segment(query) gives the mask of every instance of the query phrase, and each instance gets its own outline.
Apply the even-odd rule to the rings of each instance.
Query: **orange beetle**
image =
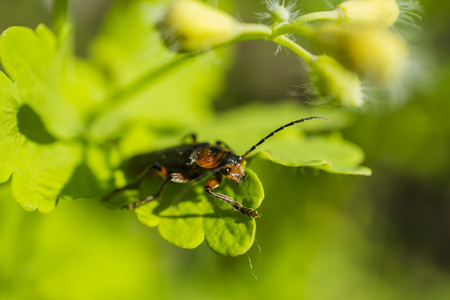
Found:
[[[197,181],[209,175],[214,175],[214,178],[208,180],[205,186],[205,192],[229,204],[237,211],[254,218],[262,216],[254,209],[245,207],[240,203],[226,195],[214,192],[213,189],[219,186],[224,176],[234,181],[239,185],[245,180],[246,176],[243,165],[245,158],[258,146],[277,132],[285,128],[304,121],[314,119],[328,119],[324,117],[314,116],[290,122],[273,131],[250,148],[244,155],[240,156],[236,155],[222,142],[218,142],[214,145],[207,143],[196,143],[194,137],[194,143],[177,146],[170,148],[134,156],[128,161],[127,166],[129,171],[138,175],[136,182],[115,190],[105,197],[105,200],[110,198],[117,193],[123,190],[130,189],[136,189],[144,177],[153,171],[165,180],[159,188],[155,195],[149,196],[141,200],[123,206],[122,209],[129,210],[149,202],[161,196],[165,186],[169,181],[180,183],[185,183],[193,181]]]

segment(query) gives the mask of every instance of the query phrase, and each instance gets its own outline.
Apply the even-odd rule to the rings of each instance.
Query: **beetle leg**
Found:
[[[188,139],[190,139],[192,140],[188,143],[193,143],[194,145],[197,141],[197,135],[194,133],[190,133],[183,136],[182,141],[183,145]]]
[[[158,163],[154,163],[146,168],[144,171],[139,174],[135,182],[129,184],[123,187],[115,189],[103,198],[103,201],[107,201],[120,192],[125,190],[136,189],[137,189],[140,184],[144,178],[148,175],[150,171],[154,170],[159,175],[163,178],[167,176],[167,170],[162,166]]]
[[[231,151],[231,149],[228,145],[221,141],[216,141],[216,145],[222,149],[226,150],[227,151]]]
[[[196,143],[197,141],[197,135],[195,134],[191,134],[192,143]]]
[[[185,183],[189,181],[183,174],[179,173],[171,173],[169,176],[171,181],[177,183]]]
[[[135,208],[143,205],[160,197],[162,194],[164,190],[164,189],[168,182],[172,181],[173,178],[171,173],[168,177],[162,184],[159,188],[156,194],[154,195],[149,196],[143,199],[136,202],[130,203],[122,206],[122,211],[127,210],[131,210]]]
[[[242,206],[242,204],[236,201],[235,201],[230,197],[223,194],[218,193],[211,191],[220,185],[219,184],[221,183],[221,179],[217,178],[213,178],[208,181],[205,186],[205,192],[206,192],[215,197],[220,199],[225,202],[230,204],[236,211],[240,211],[243,214],[251,217],[256,218],[261,216],[256,210]]]

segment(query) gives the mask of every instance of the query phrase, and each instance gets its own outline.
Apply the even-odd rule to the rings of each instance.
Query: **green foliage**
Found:
[[[100,199],[112,190],[135,180],[121,170],[122,163],[135,154],[179,144],[182,136],[190,132],[196,132],[200,138],[212,142],[217,139],[225,142],[241,154],[261,138],[282,124],[312,114],[325,114],[331,121],[316,120],[278,134],[258,149],[267,151],[255,156],[254,160],[268,160],[286,166],[305,166],[333,173],[369,175],[371,170],[358,165],[363,161],[363,153],[358,147],[344,140],[337,130],[348,125],[348,116],[345,112],[308,109],[293,103],[262,106],[246,106],[220,114],[214,113],[212,99],[221,92],[224,73],[224,64],[211,66],[207,56],[175,55],[166,49],[154,27],[160,7],[158,3],[146,1],[118,1],[106,19],[101,32],[92,44],[90,57],[85,61],[74,56],[71,43],[71,35],[56,35],[44,25],[39,25],[35,31],[22,27],[11,27],[0,36],[0,59],[5,73],[0,73],[0,161],[0,182],[11,180],[12,192],[18,203],[27,211],[51,212],[60,199]],[[137,218],[148,227],[157,226],[161,237],[182,248],[196,248],[204,239],[211,250],[224,255],[235,256],[246,252],[253,243],[256,225],[255,220],[234,211],[230,206],[204,193],[202,182],[191,186],[169,184],[163,197],[136,210]],[[248,178],[240,187],[226,180],[217,190],[252,208],[258,208],[263,198],[263,188],[256,174],[247,167]],[[137,195],[125,194],[104,205],[115,208],[128,201],[154,194],[160,181],[148,179],[142,185]],[[222,51],[213,53],[217,58],[225,59],[230,55]]]
[[[265,198],[258,210],[264,216],[258,219],[254,245],[245,255],[229,257],[212,252],[205,242],[192,251],[176,247],[160,238],[157,227],[143,226],[132,212],[108,209],[89,198],[72,201],[60,200],[57,208],[50,214],[23,211],[11,194],[11,181],[0,185],[0,299],[17,300],[40,299],[280,299],[417,300],[450,298],[449,227],[449,177],[450,127],[449,123],[450,63],[447,45],[442,38],[449,35],[450,19],[444,12],[450,10],[450,2],[421,0],[426,12],[419,31],[405,16],[416,18],[403,9],[418,1],[402,1],[402,22],[394,27],[409,36],[426,35],[424,40],[408,42],[426,62],[426,70],[410,73],[407,89],[402,90],[413,97],[402,108],[387,114],[344,112],[338,109],[301,107],[298,96],[290,102],[278,101],[270,105],[264,104],[251,87],[266,77],[277,79],[260,90],[268,94],[262,99],[273,99],[272,95],[284,95],[275,82],[298,85],[307,75],[297,63],[295,56],[282,51],[272,58],[274,47],[270,42],[250,42],[241,45],[231,74],[233,85],[222,93],[223,85],[219,82],[209,86],[215,94],[204,98],[207,103],[213,99],[243,101],[243,93],[255,103],[215,114],[188,125],[165,121],[151,110],[147,117],[129,119],[125,126],[117,125],[116,138],[87,131],[90,142],[75,142],[84,150],[82,162],[73,171],[63,193],[75,198],[88,192],[97,195],[114,187],[110,179],[115,164],[135,153],[179,144],[185,134],[196,132],[200,141],[223,140],[239,155],[277,126],[294,119],[315,115],[327,116],[329,121],[316,120],[291,127],[279,133],[258,148],[245,168],[254,171],[263,183]],[[266,152],[275,157],[278,140],[295,138],[305,143],[311,138],[348,139],[365,150],[365,163],[375,170],[372,177],[340,175],[308,167],[287,167],[261,158],[257,152]],[[118,90],[105,70],[93,64],[91,55],[88,62],[77,60],[75,71],[78,76],[68,94],[79,102],[88,100],[86,88],[98,96],[97,106],[106,98],[105,90]],[[13,24],[25,24],[31,28],[48,17],[48,6],[42,6],[43,1],[0,1],[0,32]],[[19,129],[37,146],[52,145],[63,141],[28,103],[21,112]],[[99,1],[76,1],[77,15],[77,49],[84,53],[83,37],[98,30],[90,25],[100,20],[111,21],[98,8]],[[232,15],[238,15],[244,20],[254,20],[254,12],[264,9],[260,0],[207,2],[234,6]],[[0,171],[8,178],[10,173],[5,166],[12,151],[6,151],[4,145],[5,115],[2,111],[0,131]],[[15,84],[0,74],[1,111],[6,97],[16,96],[11,88]],[[329,8],[325,1],[301,1],[301,14]],[[161,181],[143,182],[139,193],[143,196],[154,193]],[[116,29],[132,35],[128,42],[141,40],[125,27],[118,14]],[[180,193],[187,185],[169,183],[167,193]],[[123,64],[139,56],[135,53],[119,58],[113,64]],[[99,192],[91,189],[93,179],[105,185]],[[246,181],[240,186],[230,185],[242,193],[248,188]],[[167,201],[176,204],[176,199],[163,198],[158,205],[163,208]],[[98,111],[92,105],[79,105],[86,111]],[[241,59],[249,56],[262,61],[255,67],[251,59]],[[225,204],[224,209],[232,215],[241,216]],[[213,68],[220,68],[231,59],[227,57]],[[121,201],[137,199],[136,191],[133,197],[124,195]],[[222,205],[217,199],[209,198],[211,205]],[[385,98],[370,97],[368,102],[372,103]],[[186,191],[203,187],[201,182]],[[172,88],[181,83],[170,79]],[[179,203],[192,202],[184,197]],[[425,57],[431,53],[433,58],[431,62]],[[38,115],[42,121],[31,120]],[[154,116],[162,119],[153,123]]]
[[[359,165],[365,157],[362,150],[353,144],[344,140],[338,135],[331,135],[327,136],[305,137],[286,137],[279,139],[269,153],[263,151],[258,155],[258,159],[268,159],[276,163],[287,166],[296,167],[314,167],[331,173],[357,175],[371,175],[371,170],[365,167]]]
[[[0,169],[0,182],[6,182],[12,174],[13,194],[24,209],[29,211],[38,209],[42,212],[48,212],[52,210],[61,191],[74,169],[76,164],[80,157],[80,150],[75,143],[57,140],[55,136],[67,138],[73,136],[76,125],[74,110],[69,103],[60,100],[63,94],[61,90],[62,64],[61,52],[58,51],[56,39],[49,29],[44,26],[39,26],[35,32],[26,28],[13,27],[3,33],[0,40],[0,56],[2,65],[9,76],[0,73],[1,92],[0,97],[1,104],[0,119],[1,128],[0,145],[0,156],[3,163]]]
[[[246,252],[253,243],[256,228],[255,219],[236,213],[229,205],[207,195],[203,190],[203,184],[193,186],[188,192],[184,188],[170,186],[162,198],[136,209],[137,218],[144,224],[151,227],[158,226],[158,231],[162,237],[173,244],[183,248],[195,248],[202,243],[204,239],[210,248],[222,255],[235,256]],[[227,195],[247,207],[258,208],[264,196],[262,186],[256,174],[252,171],[247,169],[248,179],[239,187],[229,181],[221,185],[218,191]],[[179,199],[178,194],[188,193],[183,198],[190,201]]]

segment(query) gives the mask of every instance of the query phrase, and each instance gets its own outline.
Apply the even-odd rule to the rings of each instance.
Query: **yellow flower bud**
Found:
[[[341,21],[348,24],[381,28],[385,28],[389,27],[395,23],[399,16],[400,10],[396,0],[348,0],[338,5],[336,9],[341,12]]]
[[[408,62],[409,54],[407,45],[396,35],[392,32],[374,29],[364,28],[359,29],[351,28],[332,23],[321,26],[317,29],[315,35],[315,42],[320,51],[332,56],[339,60],[346,68],[356,72],[363,78],[368,79],[378,84],[387,85],[399,80],[403,77]]]
[[[230,41],[239,35],[240,24],[233,17],[226,13],[198,1],[192,0],[176,0],[170,7],[162,23],[160,24],[160,28],[164,41],[176,51],[185,52],[190,52],[203,51],[225,43]]]
[[[361,89],[361,84],[357,75],[343,67],[339,62],[332,57],[324,55],[321,55],[312,60],[309,64],[310,70],[310,79],[317,92],[321,97],[330,99],[331,103],[353,107],[360,107],[363,103],[363,95]]]

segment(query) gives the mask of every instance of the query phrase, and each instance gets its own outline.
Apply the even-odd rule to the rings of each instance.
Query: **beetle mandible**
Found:
[[[238,186],[244,181],[247,175],[244,170],[243,165],[246,157],[261,144],[278,132],[289,126],[309,120],[314,119],[328,119],[320,116],[313,116],[293,121],[284,125],[273,131],[253,146],[241,156],[235,154],[222,141],[212,145],[208,143],[197,143],[194,136],[194,140],[192,144],[186,144],[170,148],[134,156],[129,160],[127,166],[129,171],[138,175],[137,180],[133,183],[117,189],[106,196],[104,200],[108,199],[119,192],[128,189],[136,189],[144,178],[151,172],[154,172],[165,180],[161,185],[156,193],[141,200],[121,206],[123,210],[130,210],[145,204],[156,199],[162,195],[164,189],[168,182],[183,183],[198,181],[212,174],[215,177],[207,181],[204,188],[205,192],[231,205],[237,211],[250,217],[256,218],[262,216],[255,210],[244,206],[230,197],[213,191],[222,181],[223,177],[235,181]]]

